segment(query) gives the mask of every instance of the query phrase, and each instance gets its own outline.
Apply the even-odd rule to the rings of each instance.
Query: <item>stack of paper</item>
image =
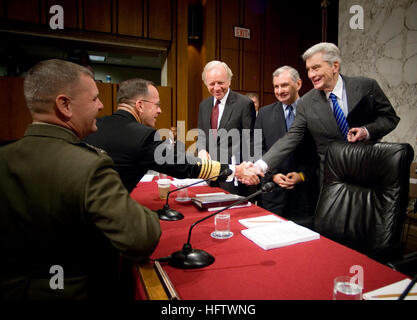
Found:
[[[402,293],[407,287],[411,280],[409,279],[405,279],[400,281],[372,291],[363,294],[363,299],[368,300],[396,300],[400,297]],[[410,291],[404,300],[417,300],[417,283]]]
[[[246,221],[240,223],[245,224],[250,228],[242,230],[241,233],[256,244],[265,250],[273,249],[298,243],[309,241],[320,238],[319,234],[309,229],[296,224],[291,221],[286,221],[276,222],[268,222],[274,220],[266,220],[272,218],[264,216],[256,218],[258,220]],[[251,225],[259,223],[253,221],[260,221],[261,218],[265,219],[265,222],[262,226],[251,227]]]
[[[269,215],[267,215],[258,217],[248,218],[238,220],[239,222],[247,228],[259,227],[270,224],[271,223],[279,223],[284,221],[286,221],[273,214]]]
[[[174,180],[172,182],[173,185],[177,187],[179,186],[177,185],[189,185],[193,183],[197,183],[198,184],[193,185],[193,187],[200,186],[205,186],[209,185],[202,179],[190,179],[192,178],[186,179],[180,179],[174,178]],[[200,183],[198,183],[196,182],[200,181]]]

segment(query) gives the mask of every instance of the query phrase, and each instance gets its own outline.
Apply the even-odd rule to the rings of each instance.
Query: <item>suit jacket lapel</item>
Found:
[[[326,132],[339,133],[342,137],[339,127],[333,114],[329,103],[324,92],[322,91],[316,90],[316,94],[313,98],[314,102],[311,104],[311,108],[314,108],[313,112],[317,115],[319,120],[324,128],[325,128]]]
[[[351,80],[351,78],[345,76],[341,76],[344,81],[345,88],[346,92],[348,107],[348,113],[350,113],[358,103],[362,97],[361,98],[359,87],[358,89],[358,84]]]
[[[287,132],[286,127],[285,115],[283,109],[281,101],[274,104],[274,110],[273,115],[274,119],[273,123],[277,124],[278,128],[278,129],[280,132],[279,136],[282,136]]]
[[[223,128],[227,129],[225,127],[228,122],[234,108],[235,99],[235,95],[233,91],[230,90],[228,97],[226,101],[222,116],[220,121],[218,129]]]
[[[214,104],[213,97],[209,97],[205,102],[203,111],[205,119],[210,119],[207,121],[203,121],[204,128],[202,129],[208,132],[211,128],[211,117],[212,109]]]

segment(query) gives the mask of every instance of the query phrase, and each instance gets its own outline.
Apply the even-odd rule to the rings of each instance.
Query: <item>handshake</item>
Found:
[[[241,182],[247,185],[255,185],[260,183],[259,177],[264,177],[264,173],[258,165],[250,162],[242,162],[240,165],[236,165],[235,170],[235,177]],[[291,172],[286,175],[278,173],[273,176],[273,181],[282,188],[287,189],[292,189],[298,183],[304,181],[304,176],[300,173],[295,172]]]

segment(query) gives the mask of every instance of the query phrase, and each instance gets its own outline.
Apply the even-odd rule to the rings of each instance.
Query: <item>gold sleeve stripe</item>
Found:
[[[221,173],[220,172],[221,167],[220,162],[215,161],[211,161],[212,163],[212,169],[210,175],[209,175],[210,177],[217,176]],[[216,178],[214,179],[212,180],[215,181],[218,179]]]
[[[219,162],[215,161],[207,160],[203,160],[201,166],[200,172],[198,178],[201,179],[207,179],[214,176],[218,176],[220,172],[221,166]],[[214,181],[218,178],[214,179],[212,180]],[[199,162],[198,165],[200,165]]]
[[[203,179],[207,179],[208,178],[209,166],[209,160],[206,160],[204,164],[205,164],[205,166],[203,174]]]
[[[204,178],[207,166],[206,164],[206,160],[202,160],[202,163],[200,171],[198,178],[202,179],[206,179]]]

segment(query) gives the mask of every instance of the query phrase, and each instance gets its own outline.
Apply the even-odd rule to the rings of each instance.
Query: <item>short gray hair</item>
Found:
[[[291,79],[295,82],[299,80],[300,78],[300,76],[298,72],[295,68],[288,66],[282,66],[274,71],[272,75],[274,77],[272,78],[277,77],[282,73],[286,71],[289,71],[290,73]]]
[[[74,63],[57,59],[52,59],[50,60],[45,60],[38,63],[29,70],[25,76],[24,83],[24,94],[28,108],[31,113],[46,113],[51,111],[50,109],[56,97],[60,94],[66,94],[71,95],[75,86],[78,84],[81,75],[85,75],[94,79],[94,77],[90,70],[89,70],[84,67]]]
[[[134,78],[122,82],[119,87],[117,95],[117,104],[125,103],[130,105],[134,100],[139,97],[147,97],[149,92],[148,88],[150,85],[155,86],[153,82],[151,81],[139,78]]]
[[[207,72],[212,69],[219,66],[223,67],[227,74],[229,82],[230,81],[232,80],[233,74],[231,70],[226,63],[220,61],[214,60],[209,62],[205,65],[205,66],[202,73],[202,79],[204,83],[205,84],[206,84],[206,80],[205,77]]]
[[[332,43],[325,42],[321,42],[311,47],[307,50],[306,50],[302,56],[303,60],[305,61],[313,55],[319,52],[323,52],[323,60],[329,63],[330,64],[332,64],[337,61],[341,67],[342,61],[339,48],[334,44]]]
[[[259,102],[259,96],[258,94],[253,92],[248,92],[250,93],[246,93],[246,97],[247,96],[250,98],[254,98],[258,99]]]

